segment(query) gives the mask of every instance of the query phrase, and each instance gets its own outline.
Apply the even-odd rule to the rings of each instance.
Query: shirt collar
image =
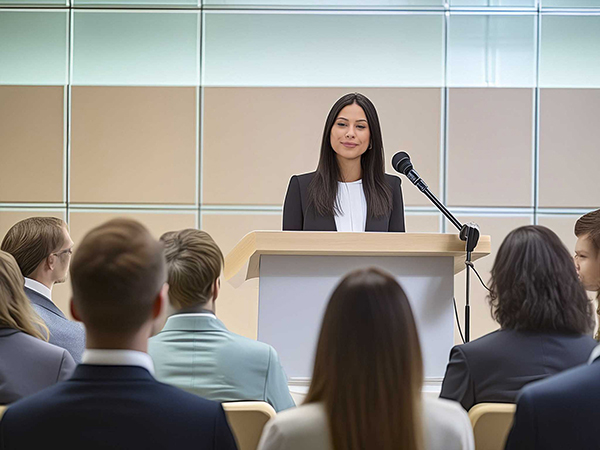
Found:
[[[590,356],[588,363],[589,364],[593,363],[599,356],[600,358],[600,345],[597,345],[593,350]]]
[[[138,366],[147,370],[154,376],[154,366],[151,357],[146,353],[132,350],[110,349],[86,349],[83,354],[82,361],[83,364],[100,365],[134,366]]]
[[[205,312],[201,313],[179,313],[171,315],[170,317],[209,317],[216,318],[216,314],[209,312]]]
[[[25,283],[25,287],[26,287],[42,295],[48,299],[52,301],[52,292],[50,288],[39,282],[30,278],[24,277]]]

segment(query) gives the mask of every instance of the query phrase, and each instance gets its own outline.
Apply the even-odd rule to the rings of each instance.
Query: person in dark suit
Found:
[[[381,129],[376,109],[368,98],[358,93],[351,93],[343,96],[334,104],[327,117],[322,139],[319,163],[316,171],[301,175],[294,175],[290,180],[283,207],[283,230],[296,231],[360,231],[405,232],[404,210],[400,177],[385,174],[384,151]]]
[[[168,286],[163,246],[154,239],[143,225],[130,219],[115,219],[95,228],[86,235],[74,256],[71,268],[73,295],[71,306],[72,314],[86,325],[87,342],[82,364],[77,367],[72,378],[15,403],[6,410],[0,423],[0,450],[45,448],[78,449],[205,449],[234,450],[236,444],[221,405],[159,382],[153,376],[153,362],[146,352],[149,337],[164,324]]]
[[[452,350],[442,386],[440,397],[458,401],[467,410],[477,403],[488,402],[514,403],[520,389],[530,382],[537,381],[586,362],[596,344],[591,335],[594,325],[592,305],[578,279],[575,266],[569,252],[554,232],[542,226],[525,226],[512,231],[500,246],[492,270],[489,300],[495,320],[501,325],[500,329],[464,345],[455,346]]]
[[[39,391],[71,376],[76,365],[69,353],[63,349],[48,343],[48,329],[33,310],[23,290],[23,277],[15,260],[10,254],[0,250],[0,405],[6,405]]]
[[[60,219],[52,217],[32,217],[16,223],[7,233],[2,242],[0,249],[13,255],[18,264],[25,279],[25,291],[35,310],[44,321],[50,332],[49,342],[67,350],[77,363],[81,362],[82,355],[85,347],[85,332],[81,323],[70,321],[52,301],[52,289],[54,284],[66,282],[73,245],[65,222]]]
[[[600,402],[600,388],[598,384],[600,377],[600,346],[592,352],[589,365],[578,367],[525,387],[519,395],[513,425],[506,444],[506,450],[538,450],[593,449],[600,448],[600,440],[597,429],[600,418],[598,406]]]

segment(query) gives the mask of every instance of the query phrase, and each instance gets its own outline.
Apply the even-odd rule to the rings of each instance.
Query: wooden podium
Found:
[[[351,270],[372,266],[377,266],[395,275],[409,297],[419,332],[423,355],[426,381],[437,382],[443,377],[450,350],[454,342],[454,319],[452,301],[454,293],[454,275],[464,269],[465,243],[453,234],[417,233],[368,233],[255,231],[246,235],[226,257],[224,273],[225,279],[238,287],[244,280],[259,277],[258,340],[271,344],[278,352],[283,366],[292,384],[307,384],[311,377],[314,353],[323,313],[330,295],[342,277]],[[490,236],[482,236],[473,254],[473,261],[490,254]]]

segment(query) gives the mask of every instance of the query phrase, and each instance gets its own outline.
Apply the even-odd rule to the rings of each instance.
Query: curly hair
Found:
[[[493,317],[503,328],[529,331],[589,334],[594,329],[593,306],[578,278],[574,264],[569,252],[554,232],[544,226],[524,226],[514,230],[505,238],[498,251],[491,273],[490,295],[488,297]]]

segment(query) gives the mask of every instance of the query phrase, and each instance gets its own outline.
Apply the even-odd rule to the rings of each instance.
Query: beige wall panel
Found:
[[[475,266],[485,283],[489,286],[490,273],[498,248],[508,233],[517,227],[533,224],[531,217],[487,217],[457,216],[462,223],[470,221],[478,223],[483,235],[491,235],[492,249],[491,254],[475,262]],[[481,285],[475,274],[471,275],[471,341],[497,329],[499,325],[492,319],[489,306],[487,302],[487,292]],[[454,277],[454,290],[461,326],[464,334],[464,316],[466,275],[464,271]],[[461,343],[458,331],[455,330],[455,343]],[[448,230],[453,230],[452,225],[448,223]]]
[[[600,165],[600,128],[597,121],[600,116],[600,89],[541,89],[540,112],[539,202],[541,207],[568,207],[597,208],[600,204],[600,192],[598,180],[598,169]]]
[[[406,226],[406,231],[413,233],[436,233],[440,232],[440,220],[439,215],[414,215],[410,214],[405,216]]]
[[[73,86],[72,91],[72,138],[71,201],[83,203],[123,203],[194,204],[196,192],[196,89],[192,87],[105,87]]]
[[[548,227],[558,235],[566,246],[570,253],[574,255],[575,246],[577,239],[574,233],[574,227],[576,222],[580,215],[540,215],[538,218],[538,224]]]
[[[448,193],[448,204],[464,206],[532,206],[533,91],[532,89],[471,88],[457,88],[449,90]]]
[[[318,162],[320,144],[326,116],[333,103],[350,89],[338,88],[204,88],[203,197],[204,204],[259,204],[282,205],[290,176],[315,170]],[[440,131],[441,89],[390,89],[361,89],[377,107],[384,137],[387,172],[393,173],[390,162],[392,155],[401,149],[409,152],[421,175],[426,179],[433,191],[437,193],[440,175]],[[410,205],[427,205],[427,200],[409,183],[404,183],[405,202]]]
[[[63,86],[0,86],[0,202],[63,202],[64,109]]]
[[[217,314],[231,331],[255,340],[257,336],[258,306],[258,279],[253,279],[244,283],[239,288],[235,288],[223,279],[221,292],[216,304]],[[239,240],[249,232],[255,230],[280,230],[282,219],[280,214],[206,214],[202,215],[202,229],[210,234],[215,240],[225,255],[235,247]]]

